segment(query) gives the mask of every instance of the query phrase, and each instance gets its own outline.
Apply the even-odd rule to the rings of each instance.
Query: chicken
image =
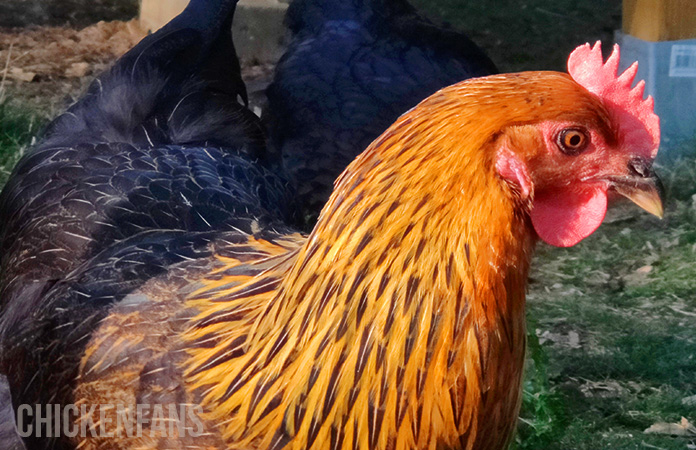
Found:
[[[439,91],[400,118],[345,170],[309,238],[286,250],[279,245],[254,262],[233,259],[199,283],[184,303],[198,311],[181,338],[187,350],[183,373],[189,391],[201,392],[202,406],[229,448],[373,448],[406,449],[425,448],[504,449],[511,438],[518,410],[525,337],[524,295],[531,254],[538,238],[556,246],[571,246],[593,233],[606,213],[608,192],[620,193],[661,217],[662,205],[652,163],[659,145],[659,127],[651,99],[642,100],[643,85],[630,90],[636,67],[617,77],[618,47],[605,65],[598,45],[578,47],[569,58],[569,76],[551,72],[532,72],[475,78]],[[240,268],[258,267],[259,275],[240,276]]]
[[[235,0],[193,0],[184,13],[155,34],[147,37],[93,84],[83,98],[49,125],[42,140],[19,163],[0,196],[0,309],[1,372],[8,375],[14,404],[55,402],[68,404],[88,335],[126,293],[207,245],[205,236],[188,240],[186,232],[236,231],[248,236],[259,230],[283,229],[292,223],[292,196],[286,181],[269,169],[273,164],[267,157],[262,123],[237,98],[247,99],[230,33]],[[97,276],[90,298],[53,297],[53,293],[75,282],[70,276],[80,267],[114,272]],[[118,260],[112,268],[100,266],[106,253],[130,248],[132,259]],[[63,448],[58,444],[29,436],[28,448]],[[187,239],[185,249],[169,247],[179,236]]]
[[[343,449],[502,449],[509,442],[516,422],[524,351],[524,295],[531,256],[538,239],[560,246],[573,246],[600,226],[611,192],[625,196],[659,216],[663,208],[652,164],[659,142],[659,125],[650,100],[642,100],[642,86],[631,89],[636,67],[617,77],[618,49],[605,64],[599,47],[580,46],[569,58],[569,74],[533,72],[470,79],[438,91],[398,119],[346,168],[309,236],[293,227],[291,192],[275,168],[274,154],[264,151],[257,120],[235,98],[245,96],[237,70],[222,70],[235,60],[228,31],[235,1],[196,1],[166,28],[147,38],[94,85],[86,97],[52,125],[43,141],[23,159],[0,198],[0,213],[9,218],[1,233],[3,267],[0,369],[7,376],[28,449]],[[54,421],[38,420],[38,414],[19,405],[58,405],[62,414]],[[162,426],[157,405],[185,412],[165,422],[183,427]],[[138,421],[143,428],[139,434],[118,427],[119,417]]]
[[[274,152],[281,154],[283,165],[289,178],[297,188],[299,214],[310,230],[333,188],[333,182],[349,163],[403,113],[440,88],[468,78],[493,74],[498,70],[487,56],[463,34],[434,24],[419,15],[406,0],[296,0],[290,5],[286,21],[293,34],[293,40],[277,66],[274,80],[267,91],[268,107],[265,117],[270,143]]]

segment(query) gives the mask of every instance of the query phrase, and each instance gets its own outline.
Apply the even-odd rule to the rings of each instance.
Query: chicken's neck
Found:
[[[228,419],[227,440],[256,448],[310,448],[315,441],[323,448],[352,448],[356,441],[361,448],[502,448],[512,430],[487,428],[493,425],[479,422],[479,417],[498,417],[501,424],[515,423],[524,353],[524,298],[529,262],[535,239],[525,210],[514,202],[484,154],[472,153],[467,164],[458,163],[460,173],[447,173],[452,162],[437,160],[427,150],[408,152],[411,123],[405,118],[347,169],[317,225],[284,278],[276,294],[248,332],[246,356],[229,362],[228,382],[246,378],[246,387],[219,401],[219,408],[236,412]],[[431,140],[429,145],[447,144]]]

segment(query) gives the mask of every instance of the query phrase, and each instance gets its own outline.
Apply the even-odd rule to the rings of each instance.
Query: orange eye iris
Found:
[[[582,152],[587,146],[589,142],[589,138],[583,130],[576,128],[567,128],[560,132],[557,139],[557,145],[562,152],[568,155],[576,155]]]

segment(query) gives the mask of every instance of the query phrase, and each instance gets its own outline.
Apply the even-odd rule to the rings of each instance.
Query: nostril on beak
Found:
[[[628,165],[630,170],[635,174],[644,177],[649,177],[653,174],[650,162],[646,159],[641,157],[635,157],[630,160]]]

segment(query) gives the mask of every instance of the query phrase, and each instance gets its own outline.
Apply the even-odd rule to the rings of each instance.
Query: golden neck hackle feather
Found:
[[[335,191],[306,243],[297,237],[291,244],[267,243],[267,256],[246,264],[255,275],[212,277],[188,302],[202,311],[186,335],[190,355],[186,378],[202,397],[210,420],[219,424],[230,449],[384,449],[501,449],[510,437],[519,405],[519,386],[524,353],[524,296],[530,259],[536,237],[529,223],[528,204],[495,174],[495,143],[505,127],[539,119],[536,109],[560,89],[568,89],[567,103],[578,99],[567,76],[557,74],[553,89],[530,75],[518,74],[465,82],[443,90],[404,115],[351,164],[337,182]],[[537,92],[531,99],[519,92]],[[242,262],[230,259],[230,268]]]

